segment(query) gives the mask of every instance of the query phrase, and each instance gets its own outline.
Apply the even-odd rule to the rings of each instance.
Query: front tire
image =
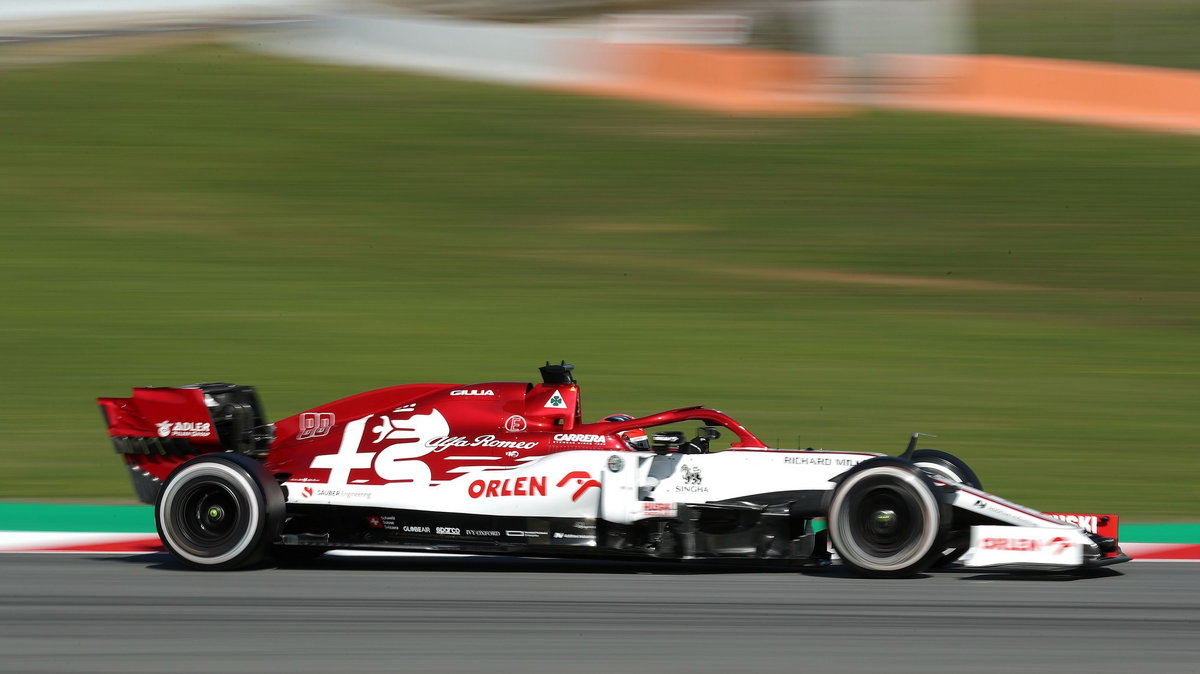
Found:
[[[907,577],[922,573],[942,554],[946,522],[945,507],[934,484],[924,472],[909,462],[889,457],[882,457],[861,463],[848,473],[833,492],[828,513],[828,527],[832,544],[845,564],[861,575],[879,578]]]
[[[921,449],[914,452],[912,456],[913,463],[934,478],[961,483],[982,491],[981,482],[972,469],[963,461],[953,454],[933,449]],[[969,548],[970,533],[968,528],[952,530],[947,536],[945,545],[941,554],[934,560],[933,567],[938,568],[947,566],[958,560]]]
[[[187,461],[174,470],[160,491],[156,506],[156,524],[160,538],[174,557],[190,568],[206,570],[227,570],[245,567],[262,560],[277,537],[284,510],[284,497],[281,489],[270,473],[260,464],[246,456],[235,454],[209,454]]]
[[[949,453],[933,449],[921,449],[914,452],[911,458],[913,463],[933,477],[961,483],[982,490],[981,482],[972,469],[961,459]]]

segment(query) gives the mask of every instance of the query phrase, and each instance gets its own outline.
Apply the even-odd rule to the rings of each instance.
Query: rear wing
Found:
[[[174,447],[188,446],[201,451],[194,452],[226,450],[251,454],[268,449],[271,439],[270,427],[265,421],[261,404],[253,387],[221,383],[208,383],[179,387],[155,387],[135,388],[130,398],[101,398],[97,399],[110,436],[121,453],[123,445]]]
[[[222,383],[207,383],[178,387],[146,387],[133,389],[132,396],[124,398],[96,398],[116,453],[121,454],[131,471],[135,489],[140,499],[152,503],[157,495],[159,483],[179,464],[190,457],[208,453],[230,451],[256,456],[265,455],[274,437],[274,427],[265,421],[263,410],[253,387]]]

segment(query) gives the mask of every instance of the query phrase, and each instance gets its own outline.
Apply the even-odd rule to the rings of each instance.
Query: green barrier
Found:
[[[1127,524],[1121,523],[1119,527],[1119,537],[1121,541],[1127,542],[1150,543],[1200,543],[1200,523],[1165,523]]]
[[[155,533],[153,507],[142,505],[88,505],[0,503],[0,530],[19,531],[112,532]],[[1200,543],[1200,523],[1155,523],[1129,524],[1121,523],[1119,532],[1121,541],[1145,543]],[[820,530],[824,528],[824,521],[818,519],[813,529]]]
[[[152,507],[143,505],[84,505],[0,503],[0,530],[21,531],[102,532],[155,533],[155,527]]]

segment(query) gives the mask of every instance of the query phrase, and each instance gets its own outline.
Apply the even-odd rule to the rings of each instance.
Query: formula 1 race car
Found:
[[[1128,561],[1117,545],[1116,515],[1043,514],[985,493],[973,471],[955,455],[917,447],[917,433],[900,456],[858,452],[771,449],[730,416],[712,408],[688,407],[637,418],[616,414],[596,423],[582,423],[579,388],[569,364],[541,366],[542,383],[413,384],[368,391],[268,424],[253,387],[218,383],[134,389],[132,398],[98,398],[114,446],[128,464],[139,499],[155,504],[157,529],[166,547],[182,564],[199,569],[234,569],[272,556],[281,561],[308,559],[337,548],[553,556],[591,556],[685,560],[741,559],[802,565],[827,565],[833,553],[857,574],[875,577],[909,576],[956,561],[964,566],[1076,570]],[[663,428],[687,422],[702,424],[694,435]],[[721,451],[713,445],[725,432],[732,436]]]

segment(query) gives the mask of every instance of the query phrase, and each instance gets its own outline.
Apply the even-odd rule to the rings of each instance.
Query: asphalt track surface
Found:
[[[675,565],[472,557],[327,557],[302,566],[221,573],[187,571],[165,554],[0,554],[0,671],[7,672],[681,672],[1169,672],[1200,672],[1200,563],[1128,563],[1083,578],[946,571],[906,580],[863,580],[836,568],[820,572],[754,572],[716,568],[685,569]]]

